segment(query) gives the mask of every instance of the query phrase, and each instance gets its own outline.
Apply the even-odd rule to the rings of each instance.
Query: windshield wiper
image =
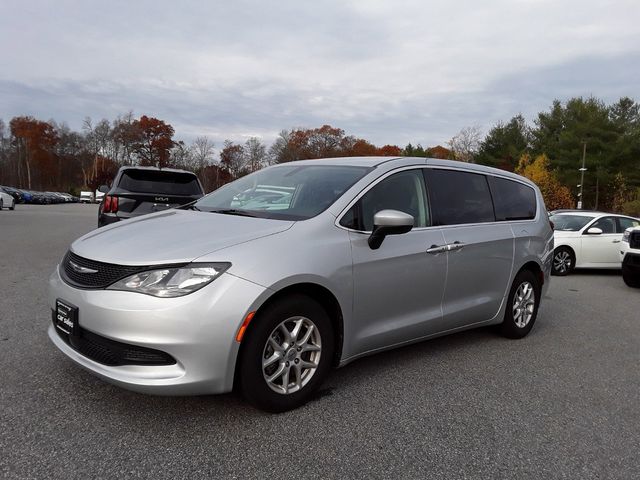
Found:
[[[218,213],[231,215],[244,216],[251,217],[260,218],[260,215],[257,214],[250,211],[238,209],[215,209],[209,211],[213,213]]]

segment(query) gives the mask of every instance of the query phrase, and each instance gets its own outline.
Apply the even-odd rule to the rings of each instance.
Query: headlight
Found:
[[[623,234],[622,241],[625,242],[629,243],[630,239],[630,236],[631,230],[625,230]]]
[[[210,283],[230,267],[231,263],[195,263],[179,268],[166,268],[141,272],[122,279],[108,287],[109,290],[119,290],[137,292],[159,297],[167,298],[183,296],[193,292]]]

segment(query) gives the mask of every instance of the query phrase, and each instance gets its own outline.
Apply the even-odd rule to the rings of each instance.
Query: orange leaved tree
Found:
[[[548,158],[545,154],[537,156],[534,160],[529,154],[524,154],[520,158],[516,172],[537,184],[544,198],[546,207],[549,210],[564,208],[572,208],[574,205],[574,200],[568,188],[560,183],[556,172],[550,168],[550,163]]]

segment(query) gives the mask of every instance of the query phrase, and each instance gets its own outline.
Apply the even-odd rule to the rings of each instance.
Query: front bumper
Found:
[[[231,390],[239,345],[234,338],[247,313],[254,310],[269,293],[266,288],[226,273],[204,288],[186,296],[166,299],[130,292],[102,290],[82,290],[64,283],[56,268],[49,281],[49,304],[54,310],[57,298],[79,307],[78,322],[83,329],[111,340],[165,352],[177,361],[172,365],[135,365],[109,366],[95,361],[79,353],[61,338],[52,323],[47,331],[52,342],[75,363],[108,381],[124,388],[144,393],[167,395],[185,395],[223,393]]]

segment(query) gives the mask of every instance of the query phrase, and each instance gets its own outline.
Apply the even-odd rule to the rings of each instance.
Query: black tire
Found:
[[[15,202],[14,200],[9,208],[9,210],[12,210],[12,212],[15,208]]]
[[[274,413],[291,410],[303,405],[310,399],[320,386],[331,368],[335,346],[333,328],[328,314],[319,303],[306,295],[295,294],[283,298],[268,305],[256,315],[242,341],[239,363],[237,384],[246,400],[257,408]],[[321,348],[315,370],[306,377],[303,372],[300,378],[305,377],[301,387],[291,386],[300,389],[292,393],[279,393],[270,387],[265,376],[272,373],[268,368],[282,368],[286,359],[296,348],[284,348],[282,361],[278,360],[278,365],[267,366],[267,373],[263,373],[263,359],[276,353],[274,349],[270,355],[267,343],[271,337],[278,341],[278,332],[274,331],[283,322],[294,317],[302,317],[312,322],[319,336]],[[315,352],[302,352],[299,361],[312,361]],[[291,365],[289,372],[294,370],[293,359],[285,365]],[[285,376],[276,379],[283,385]],[[291,378],[296,377],[301,370],[296,370]],[[282,345],[287,345],[282,335]],[[287,381],[287,388],[292,384]]]
[[[538,276],[529,270],[523,270],[517,274],[514,280],[508,296],[503,323],[500,326],[500,333],[504,336],[510,338],[517,339],[525,337],[532,329],[536,319],[540,302],[541,290],[540,282]],[[514,316],[516,309],[514,300],[521,286],[528,284],[532,287],[533,303],[533,307],[530,318],[524,325],[520,324]],[[520,311],[520,315],[525,315],[524,309]]]
[[[633,288],[640,288],[640,273],[633,273],[627,266],[626,268],[623,263],[622,269],[622,273],[623,279],[626,285]]]
[[[0,212],[3,208],[3,201],[4,200],[0,199]]]
[[[561,276],[566,276],[574,271],[576,259],[575,254],[571,248],[563,246],[555,249],[554,251],[552,263],[552,275]]]

